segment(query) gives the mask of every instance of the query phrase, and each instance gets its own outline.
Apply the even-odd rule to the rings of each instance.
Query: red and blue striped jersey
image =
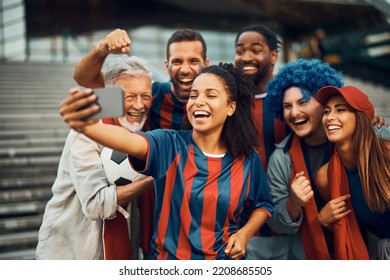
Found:
[[[183,124],[187,117],[186,112],[186,102],[181,101],[174,96],[172,92],[170,82],[163,83],[159,82],[154,82],[152,89],[152,97],[153,95],[152,103],[146,128],[149,130],[160,129],[160,128],[169,129],[173,129],[178,130],[183,128]]]
[[[187,119],[186,110],[186,102],[180,101],[173,95],[170,82],[160,83],[162,82],[153,82],[152,95],[153,97],[152,104],[144,130],[151,130],[163,128],[166,129],[173,129],[178,130],[183,128],[184,121]],[[154,215],[154,206],[155,194],[153,189],[139,196],[138,201],[141,218],[143,222],[141,225],[141,246],[145,254],[149,252],[149,248],[150,240],[154,231],[153,225]]]
[[[259,145],[257,149],[259,153],[263,166],[265,170],[267,169],[268,159],[275,149],[275,145],[281,142],[286,136],[291,131],[285,123],[285,122],[275,118],[273,113],[266,105],[265,99],[270,97],[261,97],[261,95],[255,95],[255,102],[254,117],[256,125],[259,135]]]
[[[192,139],[192,131],[156,130],[145,132],[137,132],[148,141],[148,151],[146,161],[141,162],[135,158],[129,157],[135,170],[154,177],[155,181],[156,200],[155,215],[155,231],[152,239],[151,246],[154,259],[228,259],[227,255],[223,251],[227,243],[229,236],[238,230],[238,219],[241,214],[248,217],[252,211],[265,211],[270,217],[273,212],[273,205],[264,171],[258,154],[255,150],[248,156],[235,159],[229,151],[221,158],[206,157]]]
[[[268,160],[271,155],[275,149],[275,145],[282,141],[289,132],[290,130],[284,121],[275,118],[273,112],[266,106],[266,102],[267,94],[264,98],[263,95],[256,95],[254,102],[255,102],[254,115],[255,123],[258,130],[259,136],[259,144],[257,148],[263,166],[265,170],[267,170]],[[259,231],[254,234],[256,236],[269,236],[276,235],[269,227],[266,223]]]

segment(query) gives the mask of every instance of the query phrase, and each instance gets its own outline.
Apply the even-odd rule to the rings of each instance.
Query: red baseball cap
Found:
[[[371,120],[374,118],[375,114],[374,106],[373,105],[366,94],[357,88],[353,86],[346,86],[339,88],[332,86],[325,86],[318,90],[315,97],[318,102],[322,105],[325,106],[329,98],[335,95],[341,95],[351,107],[358,111],[364,112]]]

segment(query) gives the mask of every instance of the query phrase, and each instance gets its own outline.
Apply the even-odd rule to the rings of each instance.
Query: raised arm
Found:
[[[96,100],[96,96],[89,89],[82,91],[76,88],[70,90],[71,95],[60,103],[60,113],[64,120],[73,129],[84,134],[93,140],[105,146],[135,157],[141,160],[145,159],[147,151],[147,142],[144,137],[129,131],[119,126],[102,124],[95,120],[85,121],[82,119],[100,110],[98,105],[91,106],[81,110],[81,108],[90,103]]]
[[[235,259],[240,259],[244,256],[249,239],[263,226],[268,218],[268,216],[265,212],[257,210],[252,212],[250,217],[244,226],[234,234],[230,236],[230,237],[224,251],[230,258]]]
[[[94,45],[90,51],[86,54],[76,66],[75,68],[73,77],[78,84],[84,87],[93,88],[104,87],[104,74],[101,70],[103,65],[106,58],[109,54],[126,54],[130,52],[130,45],[131,41],[126,31],[120,29],[116,29],[109,34],[104,38]]]
[[[147,152],[147,142],[144,137],[140,136],[139,134],[133,133],[119,126],[96,123],[97,124],[87,125],[80,129],[79,131],[98,143],[102,145],[123,153],[133,156],[141,160],[145,160]]]

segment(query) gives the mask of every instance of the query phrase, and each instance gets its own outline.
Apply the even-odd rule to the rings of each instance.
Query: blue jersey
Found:
[[[149,113],[147,122],[144,127],[144,131],[158,129],[162,128],[167,129],[173,129],[178,130],[183,128],[183,123],[187,120],[186,109],[186,102],[180,101],[173,95],[170,82],[154,82],[152,89],[152,105]],[[142,223],[141,226],[141,239],[140,244],[145,254],[149,254],[149,246],[150,240],[154,231],[153,225],[154,215],[154,208],[155,194],[153,190],[150,190],[139,196],[138,201]]]
[[[186,112],[186,102],[181,101],[174,96],[172,92],[170,82],[163,83],[157,82],[153,82],[152,95],[153,97],[147,125],[148,130],[160,129],[161,128],[178,130],[183,128],[183,124],[187,117]]]
[[[280,143],[285,137],[288,133],[289,129],[285,122],[275,118],[273,113],[266,105],[265,101],[267,97],[262,97],[262,95],[256,95],[254,101],[255,105],[254,110],[254,115],[255,123],[259,134],[258,141],[259,139],[257,150],[260,156],[262,164],[265,170],[267,170],[268,163],[268,159],[275,149],[276,144]],[[274,234],[266,223],[259,231],[255,233],[255,236],[269,236],[276,235],[275,232]]]
[[[390,238],[390,210],[387,210],[383,213],[376,211],[371,211],[368,206],[364,197],[363,189],[360,178],[359,173],[357,168],[346,168],[350,190],[351,198],[351,202],[353,206],[357,220],[360,226],[366,227],[377,236],[380,238]]]
[[[273,112],[266,106],[267,104],[265,100],[267,96],[263,98],[257,95],[256,95],[254,100],[255,106],[254,111],[254,115],[255,123],[259,133],[259,145],[257,149],[260,156],[263,166],[265,170],[267,169],[268,159],[275,149],[275,145],[281,142],[286,136],[291,131],[285,123],[285,122],[275,118]]]
[[[223,251],[231,234],[235,233],[238,229],[238,217],[242,214],[248,217],[253,210],[264,211],[270,216],[274,210],[265,174],[258,155],[255,149],[249,156],[234,159],[229,151],[221,158],[206,157],[192,139],[192,131],[155,130],[147,132],[138,132],[148,140],[148,151],[146,161],[141,162],[135,158],[130,158],[134,168],[138,171],[155,178],[156,199],[155,218],[155,230],[151,244],[154,259],[228,259]]]

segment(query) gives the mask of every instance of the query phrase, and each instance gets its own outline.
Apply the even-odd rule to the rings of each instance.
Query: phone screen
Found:
[[[87,106],[90,106],[96,103],[100,107],[100,111],[92,115],[85,118],[86,120],[91,119],[113,118],[122,116],[125,112],[124,105],[124,98],[123,89],[120,87],[109,87],[103,88],[94,89],[93,92],[97,97],[97,101]]]

